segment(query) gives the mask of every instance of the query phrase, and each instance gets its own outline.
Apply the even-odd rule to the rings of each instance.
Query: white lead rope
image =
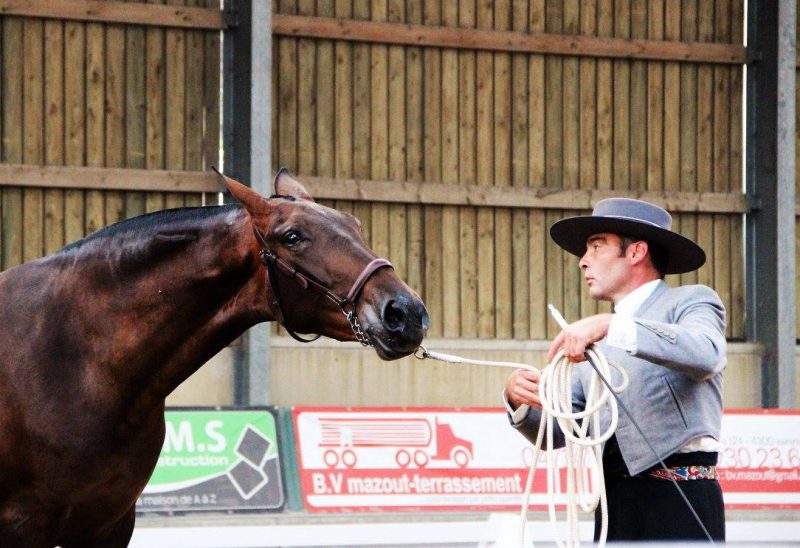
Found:
[[[546,432],[547,438],[546,455],[549,517],[558,546],[580,546],[578,508],[591,513],[600,505],[602,521],[599,545],[604,546],[607,533],[607,508],[602,465],[602,444],[614,434],[618,418],[616,400],[605,381],[600,383],[597,371],[601,371],[607,380],[611,367],[601,352],[592,346],[587,349],[587,356],[595,364],[584,410],[574,413],[572,403],[572,366],[561,350],[541,373],[539,388],[542,411],[536,443],[527,481],[521,512],[520,546],[527,546],[525,539],[528,506],[537,464]],[[556,501],[561,496],[560,479],[553,449],[554,421],[558,423],[565,437],[567,499],[566,508],[568,535],[566,544],[559,539],[557,530]],[[453,363],[532,370],[539,371],[531,365],[513,362],[477,360],[430,351],[421,346],[415,354],[420,359],[430,358],[447,363]],[[600,432],[600,413],[603,406],[610,408],[611,418],[609,426],[604,432]],[[618,393],[625,389],[629,380],[624,370],[614,365],[622,377],[622,384],[612,389]],[[556,309],[550,304],[549,309],[562,328],[567,325]],[[589,462],[589,474],[582,464]]]

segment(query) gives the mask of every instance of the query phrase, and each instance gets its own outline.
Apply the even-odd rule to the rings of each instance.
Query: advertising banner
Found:
[[[401,408],[323,408],[301,407],[293,410],[299,472],[303,500],[307,510],[319,512],[362,510],[398,511],[413,510],[519,510],[524,495],[525,484],[533,452],[532,445],[511,427],[503,409]],[[720,476],[727,506],[735,508],[800,508],[800,413],[766,413],[756,410],[726,413],[723,424],[723,447],[720,452]],[[531,509],[545,510],[548,501],[545,457],[541,454],[530,501]],[[564,451],[557,451],[557,487],[561,492],[565,483]],[[565,502],[561,495],[555,502]]]
[[[283,506],[283,491],[274,413],[270,408],[240,410],[169,410],[165,413],[166,423],[166,434],[163,448],[153,475],[136,505],[137,512],[168,511],[275,510]]]
[[[720,480],[727,508],[787,508],[800,509],[800,412],[775,410],[727,410],[724,415],[719,466]]]

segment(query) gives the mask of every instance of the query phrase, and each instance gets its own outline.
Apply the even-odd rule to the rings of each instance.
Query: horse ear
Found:
[[[233,197],[251,213],[264,212],[269,209],[269,201],[257,192],[237,181],[222,174],[214,167],[214,171],[218,174],[221,185],[229,191]]]
[[[296,179],[291,176],[286,168],[282,167],[275,176],[274,183],[275,192],[277,195],[292,196],[296,198],[310,201],[314,201],[313,197],[308,192],[302,184]]]

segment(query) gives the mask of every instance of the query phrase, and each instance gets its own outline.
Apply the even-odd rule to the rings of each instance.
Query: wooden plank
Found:
[[[493,241],[488,241],[492,248],[493,257],[491,290],[483,293],[483,299],[492,299],[487,302],[479,302],[479,307],[491,309],[493,320],[492,325],[481,325],[481,331],[487,333],[487,337],[509,339],[513,337],[513,304],[514,296],[512,292],[513,276],[512,256],[513,252],[512,211],[506,208],[494,209],[494,228]],[[495,185],[508,185],[512,177],[511,161],[512,153],[511,121],[512,117],[512,98],[515,92],[511,78],[511,54],[497,51],[494,55],[494,91],[495,95],[494,120],[494,166],[493,181]],[[494,29],[499,30],[510,30],[513,14],[511,0],[495,1],[494,12]]]
[[[370,147],[371,165],[370,174],[373,179],[388,179],[388,47],[381,44],[370,44],[370,62],[371,66],[370,77]],[[388,208],[385,203],[372,204],[371,237],[371,244],[376,253],[381,256],[388,256],[389,229]],[[387,15],[385,0],[371,0],[371,17],[380,21],[385,21]]]
[[[596,73],[597,82],[596,87],[597,98],[596,147],[596,187],[600,189],[613,189],[613,175],[614,165],[617,160],[613,146],[613,116],[614,84],[613,61],[608,59],[598,59]],[[597,5],[597,32],[599,36],[612,36],[614,31],[614,9],[613,0],[598,0]]]
[[[426,121],[423,128],[424,181],[442,181],[444,108],[442,73],[444,51],[432,48],[425,48],[422,53],[425,70],[424,83],[422,90]],[[424,217],[424,237],[427,245],[424,257],[424,281],[422,297],[429,311],[430,323],[428,332],[429,336],[442,336],[444,330],[443,289],[444,285],[443,228],[443,208],[438,205],[425,205],[423,209]],[[423,11],[423,23],[429,25],[439,25],[441,21],[440,5],[436,3],[425,3]]]
[[[406,50],[406,77],[404,81],[406,105],[405,140],[406,151],[405,156],[406,180],[420,182],[425,179],[424,170],[425,155],[424,150],[425,117],[424,90],[426,75],[423,69],[423,48],[409,47]],[[406,281],[410,287],[421,294],[424,286],[425,257],[426,253],[424,207],[414,204],[406,206],[407,222],[407,274]],[[423,4],[421,0],[407,3],[406,20],[413,24],[421,24],[423,20]]]
[[[663,188],[670,190],[679,190],[681,170],[680,157],[680,143],[681,129],[680,125],[681,113],[681,66],[677,63],[671,62],[664,65],[664,85],[663,98],[664,102],[663,169]],[[664,37],[671,40],[681,40],[681,6],[679,2],[672,2],[665,5],[664,22]]]
[[[530,184],[529,177],[533,160],[532,156],[534,148],[529,140],[533,138],[529,133],[529,120],[534,117],[529,100],[533,87],[530,67],[533,56],[517,53],[513,53],[511,57],[510,88],[513,95],[511,99],[511,118],[509,124],[511,153],[510,170],[510,183],[515,186],[526,186]],[[530,324],[528,272],[527,264],[530,251],[528,244],[528,213],[514,208],[511,212],[511,236],[508,275],[508,290],[498,283],[498,296],[507,290],[510,294],[508,300],[510,328],[509,338],[525,338],[529,336]],[[517,0],[511,3],[511,29],[526,32],[531,26],[532,11],[539,6],[529,6],[527,1]],[[498,276],[503,271],[498,267]],[[498,303],[499,308],[503,307],[503,303]],[[504,329],[499,327],[498,332]]]
[[[650,192],[627,192],[587,189],[569,189],[510,186],[484,186],[447,183],[428,183],[342,179],[302,176],[305,185],[317,199],[348,200],[361,202],[410,203],[429,205],[441,205],[483,207],[502,207],[534,209],[556,209],[573,208],[590,210],[597,201],[611,197],[631,197],[649,201],[676,212],[744,213],[748,210],[744,194],[728,193],[673,191]],[[217,179],[213,172],[176,171],[141,169],[124,169],[1,164],[0,169],[0,185],[66,188],[117,188],[122,190],[196,192],[218,192]]]
[[[204,51],[205,62],[203,80],[205,84],[203,95],[204,112],[204,163],[202,167],[206,169],[219,164],[220,120],[220,68],[221,32],[216,32],[204,33],[205,46]],[[207,4],[219,10],[220,0],[205,0]],[[274,101],[272,110],[278,103]]]
[[[713,190],[713,103],[714,99],[713,80],[713,66],[707,65],[698,65],[697,84],[697,186],[695,190],[700,192]],[[715,263],[714,250],[713,217],[709,215],[697,215],[696,241],[707,253],[707,264],[697,272],[697,282],[709,286],[714,286],[714,273]],[[714,2],[699,2],[698,7],[698,39],[711,41],[714,37]]]
[[[303,173],[318,174],[315,163],[317,141],[316,136],[316,122],[317,110],[316,103],[317,95],[316,66],[315,61],[317,40],[299,38],[297,42],[297,164],[296,170]],[[304,15],[314,14],[314,4],[308,0],[299,0],[297,4],[299,14]]]
[[[65,22],[65,131],[66,135],[65,148],[65,163],[69,166],[84,166],[86,161],[85,124],[85,77],[86,73],[85,42],[85,24],[76,22]],[[65,242],[75,241],[85,236],[84,212],[84,193],[80,184],[68,185],[65,195]]]
[[[546,278],[544,286],[538,286],[545,288],[546,304],[552,304],[564,314],[564,262],[568,254],[555,244],[549,236],[545,236],[545,252],[543,264],[547,264],[546,273]],[[559,326],[543,313],[545,328],[544,338],[553,339],[561,330]],[[548,226],[565,217],[564,211],[545,211],[544,221],[545,235]],[[567,322],[576,321],[576,317],[567,317]]]
[[[742,216],[731,216],[731,251],[730,260],[731,282],[731,296],[730,309],[734,311],[728,318],[731,337],[741,339],[745,338],[745,292],[743,244],[744,230]],[[730,190],[742,188],[743,136],[743,124],[742,101],[744,70],[739,67],[731,68],[730,101],[730,179]],[[742,43],[744,38],[745,11],[744,0],[733,0],[731,11],[731,42]]]
[[[166,191],[179,192],[218,192],[219,188],[216,175],[212,172],[197,172],[139,169],[126,169],[66,166],[50,166],[15,164],[0,164],[0,186],[42,187],[76,189],[95,189],[99,190],[112,188],[122,190],[162,192]]]
[[[146,119],[145,77],[146,48],[145,31],[142,27],[127,26],[125,31],[125,158],[124,165],[129,168],[145,168]],[[143,192],[125,192],[125,216],[129,218],[145,213],[145,197]]]
[[[65,126],[64,113],[64,23],[60,21],[46,21],[44,25],[45,41],[49,53],[44,58],[44,99],[45,103],[44,152],[44,164],[49,165],[62,165],[64,161],[64,130]],[[44,253],[49,255],[65,245],[64,224],[64,189],[47,188],[44,192]]]
[[[545,185],[547,167],[546,154],[546,99],[546,66],[545,55],[529,55],[528,60],[528,83],[529,95],[528,100],[529,170],[528,180],[530,185],[543,186]],[[544,0],[534,0],[530,6],[530,33],[541,32],[545,30],[545,15],[546,9]]]
[[[627,61],[613,60],[614,93],[613,104],[613,117],[614,121],[613,138],[614,160],[613,181],[613,188],[619,190],[627,190],[631,188],[631,172],[630,168],[631,148],[631,104],[630,99],[631,85],[631,63]],[[615,0],[615,36],[630,37],[631,18],[630,11],[630,0]]]
[[[460,180],[472,184],[485,182],[486,175],[481,170],[490,170],[491,156],[486,160],[487,149],[491,150],[491,137],[481,141],[479,137],[485,137],[484,126],[491,127],[491,118],[486,122],[486,117],[491,115],[491,54],[486,52],[458,51],[458,58],[458,142],[458,157]],[[479,232],[483,232],[485,224],[479,226],[478,213],[474,208],[459,208],[458,216],[459,258],[460,337],[479,337],[480,316],[483,312],[479,307],[480,266],[478,259]],[[487,26],[491,24],[491,12],[486,3],[477,4],[468,0],[460,0],[458,26],[464,28],[471,28],[477,25]]]
[[[107,25],[106,30],[105,89],[105,166],[121,168],[125,166],[125,47],[126,43],[125,34],[125,27],[121,25]],[[107,190],[105,194],[105,207],[104,216],[106,225],[125,219],[125,201],[124,192],[117,190]]]
[[[338,114],[335,110],[335,76],[334,45],[333,41],[323,40],[316,40],[316,47],[316,125],[315,162],[317,174],[329,176],[334,175],[334,164],[335,144],[334,134],[335,118]],[[317,14],[324,16],[334,16],[333,2],[319,2],[317,6]]]
[[[545,125],[546,129],[545,148],[546,167],[545,172],[544,185],[551,187],[561,187],[563,183],[563,95],[562,91],[563,59],[557,56],[550,55],[546,57],[545,76]],[[555,2],[548,2],[546,12],[546,31],[551,32],[562,32],[563,22],[563,6]]]
[[[564,188],[579,188],[580,128],[579,59],[575,57],[565,57],[563,61],[562,76],[562,99],[563,103],[562,116],[562,129],[563,133],[562,150],[562,156],[563,184]],[[580,5],[579,0],[564,0],[563,5],[563,33],[573,35],[578,33],[580,18]]]
[[[27,19],[23,21],[22,39],[23,68],[23,161],[29,163],[43,163],[44,155],[43,133],[44,125],[44,111],[43,36],[44,32],[43,21]],[[44,251],[43,218],[44,214],[44,198],[42,188],[27,188],[23,190],[22,210],[23,228],[22,237],[22,260],[26,262],[41,257]]]
[[[165,125],[166,107],[165,86],[166,82],[165,35],[164,30],[159,28],[147,28],[146,33],[146,51],[147,59],[145,67],[146,129],[145,152],[145,167],[149,169],[165,169]],[[164,195],[156,193],[148,193],[145,197],[145,211],[150,212],[164,209]],[[161,0],[150,0],[156,2]]]
[[[186,58],[185,81],[186,88],[185,107],[184,162],[184,170],[203,170],[204,150],[204,123],[203,100],[209,87],[217,87],[217,78],[213,74],[219,74],[219,70],[209,75],[212,81],[204,82],[204,34],[217,35],[219,33],[207,33],[197,30],[186,30]],[[184,205],[193,207],[203,205],[205,196],[201,193],[188,193],[182,196]],[[186,0],[186,5],[202,6],[205,0]],[[209,120],[218,114],[218,107],[209,113]],[[216,161],[210,165],[217,165]]]
[[[86,153],[86,166],[100,167],[105,165],[105,40],[104,25],[97,23],[86,23],[86,30]],[[92,233],[104,227],[106,223],[104,218],[105,208],[103,192],[99,190],[86,190],[85,195],[85,207],[84,220],[86,233]]]
[[[165,69],[164,118],[165,122],[164,133],[164,167],[168,170],[185,170],[186,112],[187,89],[186,84],[186,30],[170,28],[165,30]],[[170,208],[180,207],[184,205],[183,195],[179,193],[167,193],[164,197],[165,207]],[[168,0],[167,4],[174,6],[185,4],[184,0]]]
[[[647,164],[648,142],[648,125],[649,121],[648,110],[647,63],[639,60],[631,62],[630,81],[630,109],[629,116],[630,138],[630,190],[643,190],[647,188],[648,176]],[[631,35],[636,38],[646,37],[648,28],[647,13],[647,0],[631,0]]]
[[[647,63],[647,159],[646,163],[647,189],[652,190],[660,190],[664,188],[664,161],[663,157],[664,139],[664,65],[660,63]],[[650,1],[647,12],[648,37],[652,39],[662,39],[664,27],[664,2]]]
[[[45,3],[38,0],[0,0],[0,14],[54,19],[61,20],[88,21],[111,23],[122,23],[134,25],[144,25],[222,30],[228,28],[221,11],[217,9],[186,7],[154,6],[139,2],[131,3],[108,0],[49,0]]]
[[[697,82],[698,66],[693,64],[687,64],[680,67],[681,78],[679,123],[680,129],[680,174],[679,189],[685,191],[695,191],[697,187],[697,150],[698,105]],[[696,40],[698,35],[698,6],[696,0],[683,0],[681,7],[681,40]],[[678,215],[676,219],[676,226],[684,236],[696,241],[697,220],[695,216],[689,215]],[[680,275],[680,284],[697,284],[697,271]]]
[[[387,85],[388,103],[388,179],[396,181],[407,181],[406,164],[406,70],[406,53],[402,46],[389,46],[388,51]],[[388,206],[388,253],[401,278],[406,279],[408,272],[407,212],[405,204],[393,204]],[[405,18],[405,0],[389,0],[387,17],[390,22],[403,22]]]
[[[334,44],[335,58],[335,66],[334,77],[336,85],[334,97],[334,104],[336,115],[334,119],[335,165],[334,172],[336,177],[353,177],[353,136],[354,132],[353,113],[353,44],[336,40]],[[352,6],[350,2],[336,2],[336,17],[347,18],[352,17]]]
[[[746,49],[739,44],[691,43],[638,39],[628,39],[560,34],[548,29],[548,33],[532,34],[509,31],[498,31],[444,26],[435,28],[423,25],[408,25],[384,22],[360,21],[315,17],[306,17],[275,14],[273,18],[273,33],[280,36],[297,36],[389,44],[499,51],[554,54],[560,55],[689,62],[733,64],[744,64],[746,60]]]

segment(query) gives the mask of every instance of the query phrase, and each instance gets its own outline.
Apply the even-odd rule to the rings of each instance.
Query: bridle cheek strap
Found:
[[[319,335],[311,339],[303,339],[288,326],[283,313],[274,269],[276,268],[295,281],[304,290],[310,289],[326,297],[338,306],[346,317],[358,341],[364,346],[371,346],[370,342],[360,325],[356,313],[356,301],[363,287],[373,274],[382,267],[394,268],[388,260],[381,258],[376,258],[366,265],[353,284],[345,298],[341,298],[324,285],[309,275],[299,271],[277,256],[270,248],[261,232],[254,227],[255,233],[261,244],[260,256],[263,264],[267,267],[268,275],[267,282],[271,287],[276,315],[278,321],[293,338],[301,342],[311,342],[317,339]]]

